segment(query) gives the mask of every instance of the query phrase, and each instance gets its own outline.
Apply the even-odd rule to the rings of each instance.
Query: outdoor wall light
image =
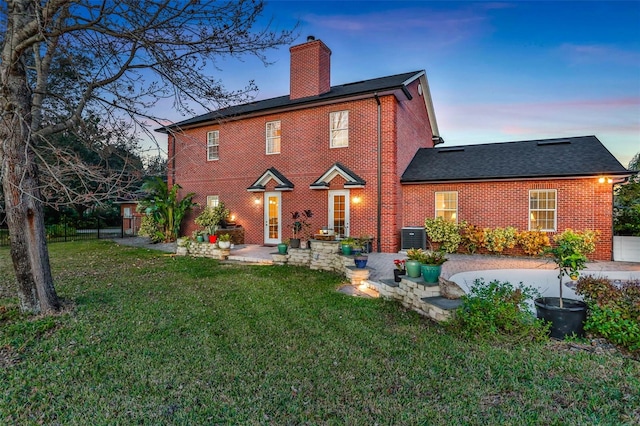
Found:
[[[235,214],[232,214],[230,217],[231,221],[235,221],[236,217]]]
[[[360,196],[355,196],[352,198],[352,202],[355,204],[359,204],[362,201]]]
[[[599,177],[598,181],[599,183],[603,183],[605,182],[605,178],[603,177]]]
[[[254,205],[255,203],[257,205],[261,203],[261,199],[258,197],[257,196],[254,200]]]

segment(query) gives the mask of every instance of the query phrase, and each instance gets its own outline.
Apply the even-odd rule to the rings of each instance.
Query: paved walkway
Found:
[[[442,267],[442,277],[448,278],[458,273],[479,270],[508,269],[554,269],[556,265],[547,259],[501,256],[451,254],[447,255],[449,260]],[[387,278],[393,278],[394,259],[406,259],[406,255],[399,253],[370,253],[367,265],[371,270],[370,279],[375,281]],[[255,263],[270,263],[272,253],[277,252],[276,247],[267,247],[256,245],[237,245],[231,251],[230,259],[239,261]],[[640,263],[632,262],[596,261],[587,263],[587,269],[591,271],[640,271]],[[161,244],[150,244],[148,238],[138,237],[130,237],[113,240],[118,244],[135,246],[175,253],[176,248],[175,243]]]

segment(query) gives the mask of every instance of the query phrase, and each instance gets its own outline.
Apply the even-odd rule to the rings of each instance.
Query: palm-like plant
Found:
[[[176,240],[179,232],[182,221],[186,215],[195,204],[192,200],[195,193],[188,193],[181,199],[177,198],[181,186],[175,183],[171,188],[161,179],[156,177],[144,183],[142,188],[147,194],[140,202],[142,207],[148,215],[150,215],[159,227],[162,235],[160,239],[167,242]]]

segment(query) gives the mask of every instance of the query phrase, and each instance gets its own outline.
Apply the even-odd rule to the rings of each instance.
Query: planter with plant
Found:
[[[574,280],[578,278],[580,271],[586,267],[587,258],[586,254],[595,252],[595,242],[597,238],[597,233],[593,231],[578,232],[568,229],[554,237],[555,246],[545,250],[545,254],[551,256],[559,271],[558,277],[559,281],[559,297],[545,297],[537,298],[534,302],[538,318],[551,322],[550,334],[553,338],[563,339],[568,335],[583,336],[587,310],[587,306],[585,302],[573,299],[563,298],[563,277],[567,276]]]
[[[347,238],[344,238],[340,241],[341,251],[343,255],[351,255],[353,246],[355,243],[355,239],[354,239],[350,237],[345,237]]]
[[[394,281],[396,282],[400,282],[402,278],[403,275],[406,275],[406,261],[403,259],[395,259],[394,262],[395,267],[394,272]]]
[[[283,255],[288,253],[287,252],[287,251],[289,243],[289,239],[286,239],[281,242],[282,243],[277,244],[278,253]]]
[[[229,249],[231,245],[231,235],[228,233],[227,233],[220,235],[218,238],[218,247],[221,249]]]
[[[229,210],[225,206],[224,202],[220,201],[217,206],[214,207],[206,206],[194,221],[196,225],[203,227],[209,235],[209,243],[215,243],[217,239],[216,232],[220,223],[229,215]]]
[[[420,248],[412,248],[407,250],[407,259],[405,262],[406,273],[409,277],[416,278],[420,277],[421,273],[421,264],[424,257],[424,250]]]
[[[439,251],[427,250],[423,252],[423,255],[421,261],[421,271],[424,281],[428,283],[437,283],[441,272],[442,264],[448,260],[443,252]]]
[[[311,225],[308,220],[313,216],[312,210],[303,210],[299,211],[291,212],[293,221],[291,225],[292,232],[293,236],[290,240],[290,248],[300,248],[300,239],[302,235],[310,229]]]

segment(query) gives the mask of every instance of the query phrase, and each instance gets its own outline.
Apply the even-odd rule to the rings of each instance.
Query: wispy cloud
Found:
[[[608,63],[613,63],[633,65],[640,67],[640,51],[625,50],[616,46],[601,44],[580,44],[564,43],[558,47],[558,53],[564,58],[570,62],[575,64],[598,63],[605,61]]]

